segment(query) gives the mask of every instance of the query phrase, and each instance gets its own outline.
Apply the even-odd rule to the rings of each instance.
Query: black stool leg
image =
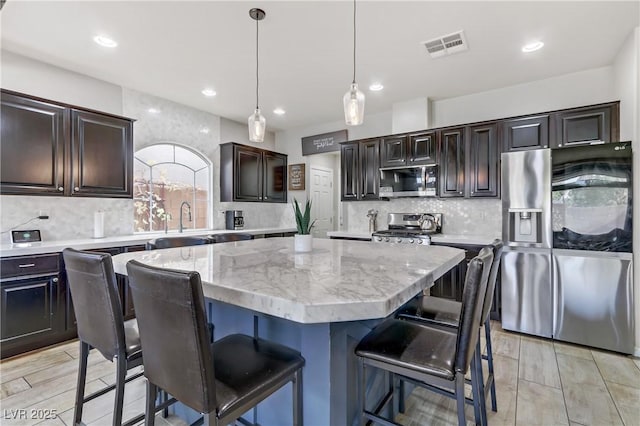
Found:
[[[84,400],[88,357],[90,348],[88,344],[81,341],[80,340],[79,368],[77,380],[77,385],[76,398],[74,410],[74,425],[79,425],[81,422]]]
[[[455,385],[456,389],[455,391],[457,403],[458,425],[461,426],[466,426],[465,405],[466,404],[465,399],[464,387],[465,381],[463,373],[456,373],[455,380]]]
[[[497,412],[497,404],[496,391],[493,360],[490,327],[490,322],[485,320],[485,331],[487,350],[487,357],[489,374],[489,378],[491,381],[490,391],[491,393],[491,401],[492,411]]]
[[[478,337],[476,348],[474,355],[474,360],[476,375],[475,379],[472,377],[472,386],[476,391],[478,398],[478,400],[474,394],[474,408],[477,404],[480,416],[480,423],[483,425],[487,425],[486,405],[486,396],[484,386],[484,381],[482,367],[482,361],[480,340],[478,335]],[[480,329],[477,333],[480,334]]]
[[[156,385],[147,380],[147,393],[146,397],[145,418],[145,426],[154,426],[155,422],[155,409],[156,405],[157,393],[158,389]],[[162,394],[166,391],[161,390]]]
[[[122,417],[124,393],[125,381],[126,380],[127,364],[126,358],[123,354],[122,356],[118,355],[116,358],[117,362],[116,380],[115,391],[115,397],[113,419],[113,426],[120,426],[122,423]]]
[[[293,426],[303,426],[303,409],[302,370],[298,369],[294,375],[293,386]]]

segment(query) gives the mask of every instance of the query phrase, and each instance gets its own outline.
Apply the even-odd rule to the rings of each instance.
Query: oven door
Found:
[[[412,167],[380,168],[380,184],[379,197],[436,197],[437,180],[436,166],[410,166]]]
[[[552,151],[552,209],[553,248],[560,249],[617,252],[632,252],[632,167],[631,144],[627,142],[592,146],[558,149]]]

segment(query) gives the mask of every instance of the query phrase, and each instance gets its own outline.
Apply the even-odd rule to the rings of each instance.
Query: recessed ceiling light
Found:
[[[544,46],[544,43],[540,41],[536,41],[525,45],[522,48],[522,52],[527,53],[528,53],[536,51],[540,49]]]
[[[277,108],[273,110],[273,113],[279,115],[283,115],[287,112],[283,109],[281,108]]]
[[[378,83],[374,83],[369,86],[369,90],[372,91],[381,91],[384,87],[382,84]]]
[[[115,48],[118,44],[116,41],[107,36],[103,35],[98,35],[93,38],[94,42],[104,47],[113,48]]]
[[[212,97],[216,96],[217,92],[215,90],[208,88],[206,88],[201,91],[201,92],[204,96],[208,97]]]
[[[159,114],[161,111],[159,109],[153,108],[149,108],[147,111],[152,114]]]

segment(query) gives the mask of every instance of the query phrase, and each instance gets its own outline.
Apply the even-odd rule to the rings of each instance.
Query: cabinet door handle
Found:
[[[61,186],[60,186],[56,189],[60,192],[63,192],[64,188]]]
[[[265,196],[264,199],[267,200],[269,198]]]
[[[79,191],[79,187],[75,186],[77,187],[74,187],[74,191]]]
[[[27,264],[21,264],[17,266],[20,268],[27,268],[34,267],[35,265],[35,263],[31,263]]]

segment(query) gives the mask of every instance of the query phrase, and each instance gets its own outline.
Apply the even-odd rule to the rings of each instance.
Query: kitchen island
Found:
[[[132,259],[157,267],[200,272],[209,318],[215,325],[216,339],[231,333],[257,334],[298,349],[307,360],[303,374],[304,392],[304,417],[306,425],[352,425],[356,412],[356,391],[354,345],[380,320],[390,315],[412,297],[432,285],[434,281],[464,259],[464,251],[450,247],[377,244],[360,241],[314,239],[312,253],[297,253],[293,251],[293,237],[268,239],[120,254],[113,258],[115,273],[126,274],[126,262]],[[260,425],[290,424],[291,387],[285,387],[257,408]]]

